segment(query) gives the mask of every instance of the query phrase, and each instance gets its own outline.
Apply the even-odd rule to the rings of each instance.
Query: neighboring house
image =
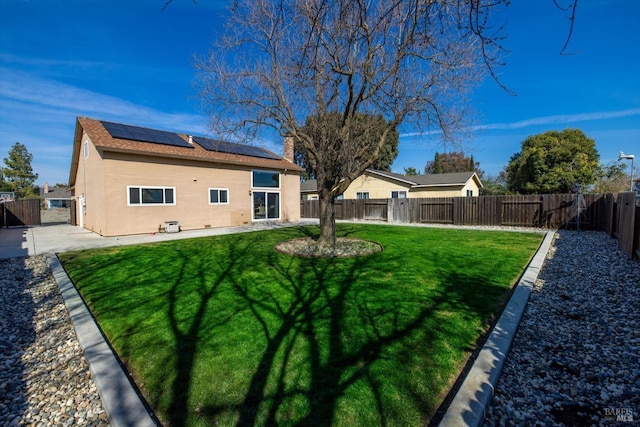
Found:
[[[68,208],[71,206],[72,192],[69,187],[62,187],[58,186],[50,187],[45,182],[44,186],[39,189],[41,198],[44,200],[43,204],[46,209],[61,208]]]
[[[69,182],[76,201],[76,223],[80,226],[105,236],[109,236],[230,226],[266,221],[297,221],[300,217],[299,201],[301,168],[293,163],[293,138],[285,138],[285,158],[262,148],[199,137],[79,117],[76,126]]]
[[[454,197],[464,197],[479,196],[479,191],[483,184],[475,172],[462,172],[438,174],[414,175],[409,176],[400,174],[369,169],[361,176],[355,179],[340,198],[349,199],[372,199],[405,198]],[[313,200],[318,198],[316,180],[310,180],[301,183],[301,200]]]
[[[318,200],[317,184],[316,180],[307,180],[300,183],[300,188],[301,200]]]

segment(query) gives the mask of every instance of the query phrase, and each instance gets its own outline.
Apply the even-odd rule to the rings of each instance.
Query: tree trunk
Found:
[[[329,248],[335,248],[336,244],[336,235],[335,216],[333,199],[333,195],[331,191],[323,188],[318,188],[319,192],[319,211],[320,231],[320,235],[318,240],[318,244]]]

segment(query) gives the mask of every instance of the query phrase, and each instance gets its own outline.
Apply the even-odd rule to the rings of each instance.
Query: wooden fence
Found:
[[[640,206],[638,206],[635,192],[619,193],[613,209],[613,217],[612,226],[610,234],[617,239],[620,250],[632,258],[640,259]]]
[[[613,197],[609,195],[592,194],[577,196],[573,194],[560,194],[558,195],[511,196],[452,197],[435,198],[340,200],[335,201],[335,217],[339,220],[375,220],[393,223],[431,223],[461,225],[561,228],[606,230],[606,224],[611,221]],[[318,218],[318,200],[301,201],[301,218]]]
[[[40,204],[40,199],[28,199],[26,200],[20,200],[2,203],[0,203],[0,227],[20,226],[31,225],[41,225]]]
[[[617,200],[610,194],[588,194],[582,195],[564,194],[511,196],[449,197],[440,198],[339,200],[335,200],[335,219],[340,220],[372,220],[393,223],[423,223],[460,225],[471,226],[498,226],[529,227],[557,229],[599,230],[617,238],[622,251],[631,257],[635,254],[639,257],[638,249],[640,245],[640,214],[635,204],[635,193],[619,193]],[[318,200],[301,201],[301,218],[318,218]]]

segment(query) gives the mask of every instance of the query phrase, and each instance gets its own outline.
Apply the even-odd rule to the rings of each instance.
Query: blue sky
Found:
[[[34,156],[33,165],[39,184],[68,182],[76,116],[85,116],[154,128],[208,135],[207,120],[193,85],[195,73],[192,63],[193,55],[204,54],[222,25],[220,14],[223,2],[212,0],[176,0],[163,12],[164,0],[0,0],[0,158],[4,158],[15,141],[23,143]],[[576,25],[568,49],[573,55],[559,55],[570,27],[564,13],[555,8],[552,0],[515,1],[498,20],[506,23],[507,65],[499,70],[501,81],[518,95],[511,96],[489,79],[474,92],[471,104],[473,111],[471,132],[460,142],[466,153],[472,154],[486,172],[496,174],[505,166],[527,136],[550,130],[578,128],[595,140],[603,164],[615,162],[621,150],[640,158],[640,26],[640,3],[636,0],[584,0],[579,3]],[[444,150],[436,135],[415,135],[403,131],[400,141],[400,153],[391,169],[401,174],[409,166],[421,170],[437,151]]]

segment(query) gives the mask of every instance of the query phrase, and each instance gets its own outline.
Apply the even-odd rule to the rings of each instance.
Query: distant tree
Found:
[[[2,170],[2,168],[0,168],[0,191],[6,192],[11,191],[8,182],[5,181],[4,176]]]
[[[440,157],[440,153],[436,152],[434,158],[433,165],[433,169],[432,171],[428,171],[429,166],[428,163],[425,169],[425,173],[432,173],[439,174],[443,173],[442,165]]]
[[[601,194],[616,193],[624,191],[628,191],[629,187],[630,177],[625,171],[627,164],[617,163],[618,162],[607,165],[599,165],[598,169],[596,172],[596,177],[594,187],[592,192]]]
[[[480,190],[480,195],[503,195],[508,194],[506,175],[506,173],[503,169],[498,175],[486,175],[482,180],[483,187]]]
[[[473,155],[469,157],[465,156],[464,152],[455,152],[440,153],[436,152],[434,156],[434,160],[426,163],[425,170],[425,174],[432,174],[447,173],[460,172],[475,171],[481,179],[484,173],[480,168],[479,162],[474,162]]]
[[[53,186],[55,187],[60,188],[67,188],[69,187],[68,183],[57,183]]]
[[[414,176],[419,175],[419,171],[416,168],[412,167],[405,167],[404,169],[405,175],[410,176]]]
[[[540,194],[567,193],[571,192],[574,185],[578,183],[584,186],[594,183],[598,167],[599,155],[595,146],[595,141],[589,138],[580,129],[567,129],[562,131],[551,131],[528,137],[522,144],[522,151],[513,155],[506,168],[508,189],[513,192],[523,194]]]
[[[358,167],[363,160],[363,153],[369,153],[371,148],[375,146],[389,124],[382,116],[375,116],[363,114],[358,114],[354,119],[352,128],[347,132],[341,128],[342,119],[340,115],[335,113],[327,113],[324,117],[312,116],[307,118],[306,125],[302,128],[304,132],[319,138],[330,138],[326,144],[335,144],[340,149],[332,154],[333,158],[325,158],[323,162],[333,162],[338,167],[348,170]],[[394,129],[385,136],[384,143],[377,158],[370,168],[383,171],[390,172],[392,163],[398,155],[399,133]],[[294,140],[294,158],[296,163],[306,170],[305,179],[315,179],[314,171],[316,167],[313,158],[309,156],[309,152],[300,141]]]
[[[38,197],[38,190],[35,185],[35,181],[39,175],[33,172],[31,163],[33,159],[33,156],[22,143],[16,142],[8,153],[8,157],[4,158],[5,167],[2,168],[2,175],[4,176],[5,186],[8,186],[9,191],[14,191],[16,199],[20,199]]]

